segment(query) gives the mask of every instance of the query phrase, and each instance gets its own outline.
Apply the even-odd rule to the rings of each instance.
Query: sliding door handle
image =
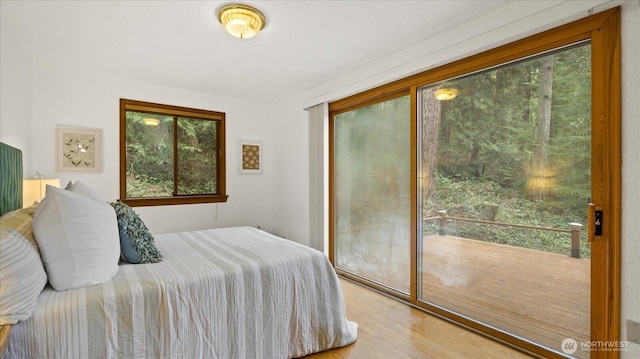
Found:
[[[588,224],[587,234],[589,242],[594,242],[596,236],[602,236],[603,226],[603,211],[597,208],[597,206],[593,203],[588,203],[588,216],[587,220]]]

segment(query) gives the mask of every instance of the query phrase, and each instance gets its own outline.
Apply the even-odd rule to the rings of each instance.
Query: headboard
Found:
[[[5,213],[22,207],[23,173],[23,169],[22,154],[21,150],[0,142],[0,215]]]

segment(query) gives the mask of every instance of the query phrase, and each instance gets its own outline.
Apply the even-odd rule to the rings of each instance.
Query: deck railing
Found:
[[[438,231],[439,235],[446,235],[447,231],[447,221],[459,221],[492,225],[539,230],[570,233],[571,239],[571,247],[570,256],[574,258],[580,258],[580,236],[583,225],[575,222],[569,223],[569,229],[565,229],[548,227],[543,227],[499,222],[466,218],[448,216],[447,210],[438,210],[438,216],[423,218],[423,221],[431,221],[438,220]]]

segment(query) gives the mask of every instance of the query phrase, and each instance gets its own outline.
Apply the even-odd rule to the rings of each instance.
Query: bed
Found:
[[[347,320],[340,284],[333,268],[323,253],[252,227],[234,227],[157,235],[153,236],[155,246],[163,259],[156,263],[133,264],[120,261],[114,275],[102,283],[66,290],[54,290],[51,273],[45,287],[37,295],[30,315],[13,325],[1,358],[294,358],[352,343],[357,339],[357,324]],[[10,296],[6,290],[0,288],[0,304]],[[1,255],[5,255],[8,247],[0,247]],[[31,213],[37,212],[42,209],[32,208]],[[7,231],[3,229],[3,242]]]

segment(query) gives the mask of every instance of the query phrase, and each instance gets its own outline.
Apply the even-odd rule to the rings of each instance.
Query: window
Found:
[[[329,255],[338,273],[541,357],[565,357],[564,339],[570,338],[580,343],[619,341],[620,315],[620,275],[621,165],[620,18],[619,9],[614,9],[345,98],[329,103]],[[380,130],[390,138],[408,130],[398,125],[392,130],[375,127],[408,115],[393,110],[388,100],[409,92],[410,139],[391,139],[392,144],[410,143],[410,153],[402,154],[389,144],[373,142]],[[394,207],[401,209],[408,190],[411,211],[408,231],[403,229],[402,218],[389,213]],[[600,358],[602,354],[578,344],[577,358]],[[608,219],[600,223],[600,234],[595,234],[595,209]],[[409,160],[410,176],[398,177],[405,162]],[[408,280],[397,275],[409,267]],[[364,185],[379,182],[372,192]],[[406,231],[410,237],[410,249],[406,249]],[[580,240],[586,234],[589,245]]]
[[[224,202],[227,198],[225,186],[225,113],[122,99],[120,103],[120,200],[132,206],[172,205],[177,204]]]
[[[334,263],[337,268],[354,275],[371,279],[378,284],[406,293],[410,291],[411,199],[411,153],[410,138],[411,132],[410,97],[408,93],[403,92],[360,107],[348,108],[343,112],[337,112],[333,118],[334,168],[334,178],[335,252]]]
[[[566,337],[584,343],[590,341],[590,247],[586,242],[587,204],[591,195],[591,47],[588,40],[456,78],[429,84],[418,88],[418,210],[418,297],[421,302],[433,304],[554,350],[562,350],[561,344]],[[438,95],[447,90],[458,94],[455,98],[438,100]],[[573,355],[579,358],[589,358],[589,352],[580,350]],[[570,290],[562,283],[571,282]]]

